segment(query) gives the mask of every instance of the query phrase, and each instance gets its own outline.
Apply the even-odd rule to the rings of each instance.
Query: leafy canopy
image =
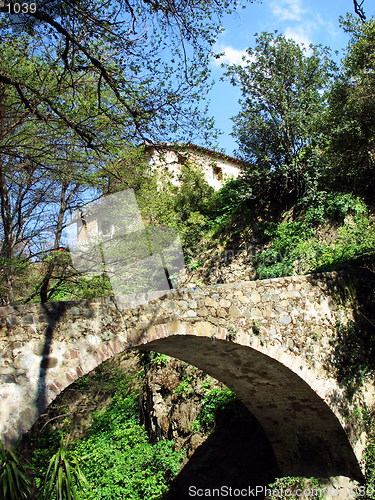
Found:
[[[247,48],[243,65],[227,66],[227,74],[231,79],[232,84],[241,86],[243,98],[240,102],[242,110],[234,119],[234,136],[237,138],[242,156],[248,161],[254,162],[267,169],[275,170],[290,165],[303,146],[311,141],[314,128],[314,119],[324,106],[322,92],[328,82],[334,67],[329,57],[329,49],[311,45],[309,49],[310,55],[306,55],[303,49],[294,41],[274,32],[257,35],[255,48]]]
[[[8,71],[0,70],[0,82],[13,88],[26,109],[46,124],[52,118],[69,127],[81,144],[93,149],[107,146],[96,128],[104,120],[109,119],[118,136],[131,142],[149,139],[166,140],[177,133],[185,137],[204,122],[206,126],[211,123],[197,112],[197,104],[207,83],[209,62],[213,45],[221,29],[221,20],[224,13],[232,12],[238,3],[225,0],[194,1],[164,0],[117,0],[110,2],[103,0],[48,0],[24,14],[6,13],[0,21],[2,41],[21,34],[26,37],[34,55],[45,61],[54,79],[53,88],[46,90],[42,79],[39,85],[21,78],[15,66]],[[79,87],[85,83],[96,97],[94,102],[91,98],[87,101],[92,104],[82,120],[80,105],[86,102]],[[38,66],[34,58],[31,62],[31,73],[38,73]],[[7,12],[5,4],[0,11]]]
[[[375,49],[375,19],[362,23],[350,15],[341,21],[345,31],[352,35],[340,74],[332,87],[328,97],[328,108],[322,121],[322,137],[323,161],[326,166],[326,182],[337,189],[363,196],[373,204],[375,156]]]

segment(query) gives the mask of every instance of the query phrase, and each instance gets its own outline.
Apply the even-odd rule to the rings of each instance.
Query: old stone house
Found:
[[[149,156],[148,160],[151,166],[156,170],[164,169],[171,177],[171,182],[178,186],[180,177],[182,166],[189,165],[202,170],[205,180],[213,189],[218,190],[223,186],[224,182],[232,178],[237,178],[241,171],[242,161],[232,157],[212,150],[191,144],[158,143],[146,145],[146,150]]]

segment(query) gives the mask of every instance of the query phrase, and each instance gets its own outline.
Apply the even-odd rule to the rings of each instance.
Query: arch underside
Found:
[[[359,480],[363,478],[358,462],[345,432],[337,418],[329,407],[306,382],[291,370],[276,360],[254,349],[234,343],[202,336],[186,335],[173,335],[138,346],[143,350],[153,350],[182,360],[197,367],[226,385],[233,390],[262,426],[273,449],[279,468],[285,476],[314,476],[318,477],[345,476]]]

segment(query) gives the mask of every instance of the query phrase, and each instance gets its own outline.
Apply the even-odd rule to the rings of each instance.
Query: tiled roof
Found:
[[[169,149],[174,149],[187,150],[187,149],[195,151],[214,157],[223,159],[239,165],[239,166],[243,165],[243,161],[237,158],[232,157],[223,153],[189,143],[184,144],[180,143],[150,143],[144,145],[146,149],[151,149],[153,148],[162,150]]]

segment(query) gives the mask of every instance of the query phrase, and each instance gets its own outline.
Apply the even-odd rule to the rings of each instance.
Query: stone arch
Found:
[[[362,480],[362,474],[356,457],[341,422],[329,404],[325,400],[335,387],[332,381],[319,379],[311,368],[306,367],[301,359],[290,356],[282,349],[262,347],[257,339],[251,346],[248,338],[238,338],[233,342],[226,340],[227,329],[204,322],[196,323],[169,321],[129,335],[126,340],[121,336],[99,346],[89,357],[81,358],[78,353],[71,349],[70,354],[78,363],[66,373],[67,385],[56,379],[48,383],[47,404],[51,402],[65,387],[103,362],[128,348],[138,348],[142,350],[153,350],[182,360],[194,365],[225,384],[233,390],[262,426],[272,447],[280,470],[286,475],[300,475],[325,477],[334,476],[344,476]]]
[[[234,391],[262,426],[272,446],[280,469],[285,475],[330,476],[342,475],[359,479],[362,475],[358,463],[345,432],[337,418],[328,406],[309,385],[291,370],[276,360],[254,349],[225,341],[187,335],[188,336],[170,336],[147,344],[147,348],[173,356],[196,366],[225,384]]]

